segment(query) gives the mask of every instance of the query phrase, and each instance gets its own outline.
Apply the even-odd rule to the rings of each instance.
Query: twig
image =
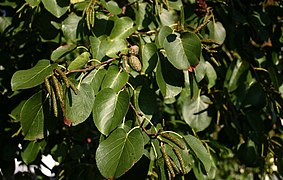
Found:
[[[196,33],[197,33],[205,26],[210,22],[210,20],[213,16],[212,12],[210,11],[212,10],[208,10],[207,13],[206,17],[207,16],[209,17],[205,18],[204,22],[197,27],[194,31]]]
[[[109,63],[117,59],[113,58],[111,59],[109,59],[105,61],[100,63],[100,64],[93,65],[86,68],[82,69],[69,70],[69,71],[65,73],[67,74],[77,72],[84,72],[84,73],[92,70],[98,67]]]
[[[140,117],[143,116],[140,112],[137,111],[131,102],[130,101],[130,105],[131,107],[134,111],[138,120],[140,126],[145,133],[149,136],[157,136],[157,134],[155,133],[149,133],[145,128],[143,125],[143,122],[141,122]]]

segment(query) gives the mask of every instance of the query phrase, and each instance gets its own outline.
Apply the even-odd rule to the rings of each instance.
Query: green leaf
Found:
[[[176,23],[177,19],[178,18],[176,13],[174,12],[176,11],[170,10],[169,10],[162,8],[159,14],[159,16],[162,26],[170,26]]]
[[[69,2],[68,1],[52,0],[42,0],[42,2],[44,6],[47,10],[48,11],[56,17],[59,18],[66,13],[69,7],[67,6],[69,6]]]
[[[112,39],[125,39],[129,37],[134,31],[135,33],[136,28],[134,26],[133,28],[134,22],[130,19],[132,18],[126,17],[122,17],[120,18],[116,18],[114,24],[114,26],[111,32],[110,37]]]
[[[2,17],[1,15],[0,20],[0,33],[3,33],[8,26],[11,25],[12,19],[11,17]]]
[[[119,92],[126,84],[128,82],[129,76],[127,72],[121,69],[116,65],[111,65],[108,69],[104,79],[101,86],[102,89],[108,88],[112,88],[115,92]]]
[[[198,64],[200,55],[201,53],[201,44],[200,40],[195,33],[189,32],[185,32],[187,33],[183,33],[181,36],[178,34],[171,34],[165,38],[163,45],[166,52],[166,54],[169,60],[177,69],[188,70],[191,66],[195,66]]]
[[[111,0],[107,2],[107,4],[106,2],[104,6],[111,14],[116,15],[117,15],[122,13],[122,9],[118,6],[117,2]]]
[[[101,61],[102,59],[106,54],[106,52],[108,48],[109,43],[108,42],[107,37],[108,36],[104,35],[98,38],[95,36],[91,36],[89,37],[91,49],[92,56],[93,58],[98,60]]]
[[[173,31],[169,26],[165,26],[161,27],[161,28],[156,39],[156,44],[158,48],[162,48],[164,47],[163,44],[166,39],[166,37],[170,35]]]
[[[161,56],[157,66],[156,75],[156,80],[161,92],[165,99],[169,99],[173,98],[179,94],[182,90],[183,78],[185,78],[181,75],[182,73],[173,67],[172,69],[172,65],[162,56]]]
[[[52,52],[51,56],[51,60],[54,61],[55,61],[61,58],[68,53],[76,48],[76,45],[74,44],[68,44],[60,46]]]
[[[141,47],[142,57],[142,72],[145,72],[147,74],[152,72],[155,68],[157,64],[158,60],[158,53],[156,45],[153,43],[147,43]]]
[[[101,143],[100,143],[98,148],[96,152],[96,162],[99,170],[103,176],[109,179],[118,178],[126,172],[142,157],[144,149],[144,143],[142,133],[140,129],[132,129],[127,133],[123,128],[119,128],[112,133],[111,133],[109,137]]]
[[[127,41],[123,39],[108,39],[110,38],[107,39],[108,45],[106,53],[107,56],[113,58],[117,58],[120,57],[116,54],[123,51],[127,49]]]
[[[200,140],[193,136],[189,134],[187,135],[185,135],[184,138],[187,143],[192,151],[193,151],[194,155],[201,161],[204,166],[207,173],[209,172],[212,166],[212,162],[210,158],[210,154],[209,154],[204,146]]]
[[[216,42],[221,45],[222,44],[223,44],[226,37],[226,31],[221,22],[218,22],[212,21],[208,23],[207,26],[209,30],[209,39],[211,39],[215,41]]]
[[[216,83],[217,78],[217,74],[213,66],[207,61],[205,63],[205,76],[208,82],[208,89],[212,88]]]
[[[20,70],[14,73],[14,74],[12,77],[11,82],[12,90],[15,91],[21,89],[26,89],[34,87],[44,82],[44,79],[48,76],[52,74],[54,69],[56,69],[57,65],[58,64],[50,64],[50,61],[48,60],[40,60],[35,66],[30,69],[26,70]]]
[[[66,95],[65,110],[65,117],[70,121],[71,121],[73,126],[75,126],[83,122],[88,118],[92,111],[94,100],[94,93],[90,85],[82,83],[78,87],[78,92],[77,96],[72,90],[70,97]]]
[[[138,99],[137,103],[138,105],[138,109],[139,109],[146,115],[153,115],[157,108],[157,100],[156,95],[153,89],[148,88],[150,87],[145,86],[141,86],[141,88],[137,88],[137,93]]]
[[[79,33],[78,35],[79,29],[79,23],[81,19],[82,18],[78,16],[74,13],[70,13],[67,18],[62,22],[62,31],[64,35],[65,38],[68,39],[73,40],[71,41],[76,42],[77,39],[79,39]]]
[[[224,83],[224,88],[225,86],[228,90],[228,92],[231,92],[237,89],[238,87],[238,86],[242,80],[242,79],[245,75],[246,71],[248,71],[249,67],[249,64],[245,61],[243,61],[239,59],[234,59],[229,68],[227,71]]]
[[[75,60],[72,61],[68,67],[69,70],[81,69],[82,68],[87,64],[90,59],[90,54],[87,52],[83,52],[83,53],[76,57]]]
[[[43,98],[42,93],[43,95],[43,91],[39,91],[28,99],[23,106],[21,110],[20,117],[22,132],[25,137],[24,139],[27,140],[31,140],[31,141],[40,139],[44,138],[44,113],[43,108],[45,100],[46,102],[47,97]]]
[[[29,164],[34,161],[37,157],[37,156],[41,149],[42,150],[43,150],[46,144],[46,141],[31,141],[33,142],[29,142],[28,145],[21,154],[22,160],[23,160],[25,164]]]
[[[207,96],[203,95],[202,96],[198,96],[196,99],[192,99],[184,102],[182,109],[182,113],[185,120],[188,125],[196,131],[202,131],[209,126],[211,121],[212,117],[209,116],[208,113],[207,109],[209,106],[210,99]]]
[[[94,102],[93,111],[93,120],[95,124],[98,129],[102,134],[107,135],[119,125],[122,121],[126,114],[128,110],[129,104],[129,96],[127,92],[128,91],[121,91],[120,93],[116,94],[114,90],[110,88],[106,88],[106,89],[101,90],[97,95]]]
[[[152,20],[152,9],[151,9],[149,4],[146,2],[138,2],[138,7],[135,12],[136,21],[135,22],[137,26],[137,29],[140,30],[144,29],[148,27]]]
[[[42,0],[24,0],[32,7],[38,6],[41,1]]]
[[[99,91],[103,80],[107,71],[104,69],[96,69],[94,70],[90,73],[89,73],[87,77],[83,79],[83,83],[91,84],[89,85],[91,86],[96,96]]]
[[[72,4],[81,3],[79,2],[84,2],[86,0],[70,0],[70,3]]]

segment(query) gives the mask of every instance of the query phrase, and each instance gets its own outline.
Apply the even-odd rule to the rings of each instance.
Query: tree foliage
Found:
[[[157,0],[153,1],[141,0],[102,1],[94,0],[72,0],[68,1],[50,0],[0,0],[0,92],[0,103],[1,107],[0,120],[0,168],[3,177],[24,177],[23,173],[14,175],[14,158],[18,159],[27,165],[42,165],[41,156],[50,154],[60,164],[51,169],[56,178],[89,179],[185,179],[189,178],[208,179],[282,177],[283,167],[283,110],[283,70],[282,51],[283,35],[282,31],[283,5],[281,1],[271,0],[240,1],[236,0]],[[38,168],[34,174],[30,173],[26,175],[31,178],[45,176]]]

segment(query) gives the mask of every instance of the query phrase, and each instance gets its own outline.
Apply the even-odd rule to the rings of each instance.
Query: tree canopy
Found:
[[[58,164],[50,170],[56,179],[186,179],[190,178],[203,179],[246,179],[283,178],[283,53],[283,2],[276,0],[124,0],[119,1],[107,0],[0,0],[0,148],[0,175],[5,178],[27,179],[46,178],[40,166],[47,166],[42,162],[41,155],[50,155]],[[15,158],[28,166],[36,165],[35,172],[15,173]]]

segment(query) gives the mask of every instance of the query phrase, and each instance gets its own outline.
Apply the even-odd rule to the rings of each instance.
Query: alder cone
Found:
[[[134,55],[131,55],[129,58],[128,63],[129,61],[129,64],[133,70],[140,72],[142,68],[142,65],[138,57]]]
[[[139,46],[135,45],[134,45],[130,47],[130,53],[131,55],[135,55],[135,56],[139,54]]]

